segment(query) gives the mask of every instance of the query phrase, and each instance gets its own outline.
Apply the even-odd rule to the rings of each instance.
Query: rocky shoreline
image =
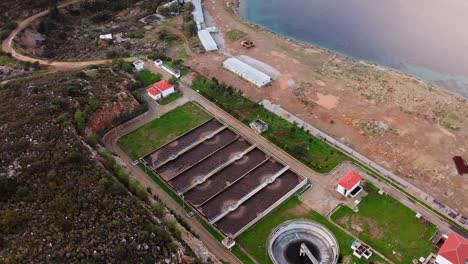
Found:
[[[342,59],[346,60],[350,60],[356,63],[360,63],[365,65],[382,71],[391,73],[403,78],[406,78],[417,82],[426,87],[421,87],[426,89],[445,93],[455,97],[460,100],[468,103],[468,98],[466,98],[460,94],[449,90],[442,87],[435,86],[427,81],[418,77],[399,71],[395,69],[383,66],[376,63],[372,63],[361,60],[349,57],[343,54],[335,52],[319,46],[309,43],[289,38],[273,31],[263,26],[249,21],[244,18],[240,13],[240,6],[244,0],[232,0],[230,7],[233,14],[235,16],[246,25],[256,30],[260,30],[264,32],[267,32],[277,38],[283,40],[285,40],[304,49],[311,48],[328,54],[337,56]]]

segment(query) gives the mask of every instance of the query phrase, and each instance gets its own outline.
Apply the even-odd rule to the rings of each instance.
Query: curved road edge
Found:
[[[30,57],[22,54],[16,51],[13,46],[13,41],[15,37],[35,20],[39,18],[48,14],[50,10],[45,10],[41,12],[27,18],[20,22],[18,26],[11,32],[10,36],[3,41],[2,46],[2,50],[6,53],[11,53],[14,58],[21,61],[30,62],[37,62],[43,66],[51,66],[63,71],[68,70],[72,70],[94,65],[98,65],[108,63],[112,61],[108,59],[102,60],[71,62],[62,61],[46,60],[43,59]],[[80,2],[80,0],[69,0],[71,1],[66,1],[59,5],[58,4],[58,8],[62,8],[76,3]]]

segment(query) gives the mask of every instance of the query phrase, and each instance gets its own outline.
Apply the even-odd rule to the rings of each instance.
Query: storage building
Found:
[[[192,0],[193,6],[194,4],[194,9],[192,13],[194,18],[194,22],[196,23],[198,30],[201,30],[204,24],[204,20],[203,11],[202,7],[201,0]]]
[[[344,196],[349,196],[354,197],[363,189],[360,185],[363,178],[362,176],[353,171],[349,171],[345,176],[338,181],[338,185],[336,189],[336,190]]]
[[[198,36],[202,44],[207,52],[212,51],[217,51],[218,49],[218,47],[215,41],[211,35],[210,32],[204,29],[198,31]]]
[[[147,89],[147,94],[155,100],[158,100],[162,98],[166,97],[175,92],[174,85],[170,84],[167,80],[163,80],[161,81],[156,83],[151,87]]]
[[[244,62],[238,59],[234,58],[230,58],[223,62],[223,67],[238,75],[242,78],[251,82],[255,84],[256,86],[261,87],[271,82],[272,78],[268,75],[258,70]]]

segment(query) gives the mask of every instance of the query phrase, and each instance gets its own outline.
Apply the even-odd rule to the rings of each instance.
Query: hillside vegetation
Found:
[[[132,103],[122,95],[128,93],[120,86],[128,77],[116,68],[112,70],[105,65],[96,69],[71,73],[60,73],[31,78],[26,82],[13,81],[0,87],[0,160],[0,263],[42,263],[46,262],[69,263],[78,262],[153,263],[167,260],[174,261],[176,250],[186,251],[183,242],[175,240],[160,222],[152,215],[145,204],[148,194],[135,182],[105,154],[101,156],[89,148],[80,140],[84,137],[82,127],[93,113],[107,106],[111,102],[127,106]],[[99,139],[91,133],[87,138],[91,145],[96,145]],[[129,187],[142,201],[130,194],[125,186]],[[117,172],[119,181],[113,176]]]

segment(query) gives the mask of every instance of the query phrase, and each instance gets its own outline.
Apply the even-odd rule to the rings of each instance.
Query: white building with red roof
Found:
[[[436,264],[464,264],[468,263],[468,239],[467,239],[456,233],[452,233],[445,242],[439,250],[438,255],[435,261]]]
[[[349,171],[345,176],[338,181],[338,185],[336,189],[338,192],[347,197],[349,196],[354,197],[362,190],[361,183],[363,179],[363,177],[357,173],[353,171]]]
[[[151,87],[146,90],[149,96],[155,100],[157,100],[161,99],[161,94],[163,93],[157,89],[153,87]]]
[[[166,97],[175,92],[174,85],[170,84],[167,80],[163,80],[161,81],[156,83],[151,87],[147,89],[147,92],[149,96],[155,100],[158,100],[162,98]]]

